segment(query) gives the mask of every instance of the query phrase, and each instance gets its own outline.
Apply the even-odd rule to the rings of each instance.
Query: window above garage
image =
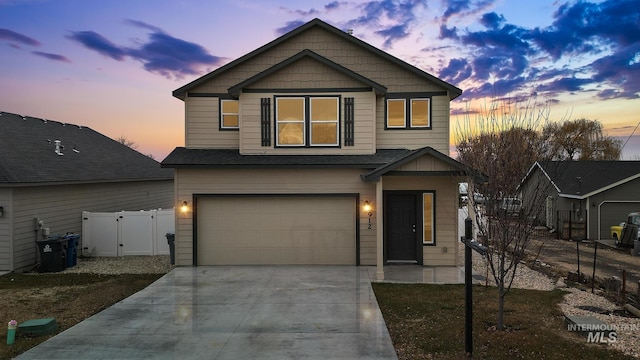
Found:
[[[275,100],[275,124],[276,146],[281,147],[339,147],[340,141],[340,96],[277,96]]]

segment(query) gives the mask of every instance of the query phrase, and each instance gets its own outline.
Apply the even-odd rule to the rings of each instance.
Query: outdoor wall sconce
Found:
[[[371,216],[371,212],[370,214],[372,208],[368,200],[364,202],[363,209],[364,211],[369,213],[369,216]]]
[[[364,203],[363,208],[364,211],[368,213],[368,225],[367,229],[372,229],[371,216],[372,218],[372,207],[368,200],[367,199]]]
[[[0,217],[3,217],[4,211],[3,207],[1,205],[0,207]]]
[[[181,212],[185,213],[188,212],[189,208],[188,206],[188,202],[187,201],[183,201],[181,206],[180,208]]]

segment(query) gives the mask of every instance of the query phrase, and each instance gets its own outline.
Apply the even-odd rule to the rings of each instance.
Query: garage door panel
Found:
[[[198,227],[197,231],[198,265],[247,264],[356,264],[356,254],[355,224],[356,218],[355,199],[351,197],[213,197],[200,199],[198,203]]]

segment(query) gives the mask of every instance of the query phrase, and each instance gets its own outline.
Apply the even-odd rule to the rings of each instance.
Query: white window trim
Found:
[[[276,145],[282,147],[302,147],[306,146],[306,131],[307,133],[305,116],[306,112],[306,102],[304,97],[276,97],[276,108],[275,115],[276,131],[275,135],[276,139]],[[300,120],[279,120],[278,115],[278,105],[279,101],[284,99],[285,100],[291,100],[298,99],[302,100],[303,106],[303,118]],[[302,123],[302,132],[303,140],[301,144],[284,144],[280,143],[279,129],[280,123]]]
[[[310,125],[309,130],[309,134],[310,146],[339,146],[340,114],[340,97],[310,97],[309,100],[310,109],[309,116],[310,116],[309,123]],[[327,99],[331,99],[335,100],[336,110],[336,115],[339,117],[334,120],[314,120],[310,117],[313,112],[312,105],[314,99],[321,99],[325,100]],[[314,144],[312,139],[313,139],[313,123],[336,123],[336,132],[335,137],[336,141],[333,143],[328,143]]]
[[[240,108],[239,100],[231,100],[227,99],[227,100],[222,99],[220,102],[220,110],[221,114],[220,119],[220,128],[223,129],[239,129],[240,123],[240,118],[239,114]],[[238,112],[236,113],[225,112],[223,111],[225,102],[231,102],[234,101],[238,102]],[[238,126],[225,126],[224,123],[224,116],[227,115],[234,115],[238,116]]]
[[[431,126],[430,107],[430,99],[428,98],[411,98],[409,99],[410,103],[410,115],[409,113],[410,121],[410,127],[413,128],[428,128]],[[426,101],[427,103],[427,125],[413,125],[413,101]]]
[[[407,124],[406,103],[407,99],[401,98],[389,98],[391,99],[387,99],[386,113],[386,117],[385,119],[387,128],[394,128],[398,129],[407,128]],[[402,101],[403,103],[404,119],[403,125],[401,126],[391,126],[389,123],[389,102],[392,101]]]
[[[423,245],[434,245],[435,243],[435,198],[434,193],[428,192],[422,194],[422,200],[423,222],[422,220],[423,226],[422,232],[423,236]],[[425,241],[424,236],[426,229],[424,218],[425,199],[425,195],[429,195],[431,198],[431,240],[429,241]]]

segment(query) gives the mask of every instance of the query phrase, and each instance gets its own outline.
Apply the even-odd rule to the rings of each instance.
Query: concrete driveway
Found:
[[[145,289],[22,354],[18,359],[294,359],[397,359],[396,354],[372,289],[366,267],[344,266],[236,266],[232,267],[213,267],[177,268]]]

